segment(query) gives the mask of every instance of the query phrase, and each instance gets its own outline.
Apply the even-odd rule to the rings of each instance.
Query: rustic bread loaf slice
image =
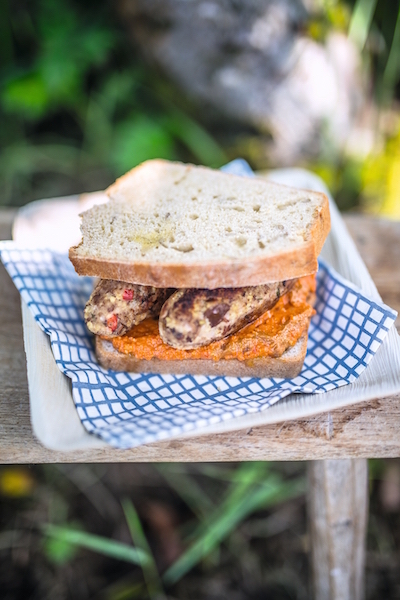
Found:
[[[250,361],[240,361],[235,359],[214,361],[206,359],[168,360],[153,359],[149,360],[141,360],[132,355],[121,353],[114,348],[111,342],[96,336],[95,341],[96,355],[101,366],[107,369],[130,372],[143,373],[182,374],[217,376],[294,378],[300,373],[305,358],[307,346],[307,334],[304,334],[294,346],[285,351],[281,357],[277,358],[266,357],[254,359]]]
[[[327,197],[322,193],[300,190],[272,183],[260,178],[247,178],[224,173],[217,170],[161,160],[152,160],[144,163],[116,181],[107,191],[110,201],[83,213],[81,229],[83,238],[81,244],[70,249],[70,257],[79,275],[89,275],[160,287],[190,287],[207,288],[248,286],[289,279],[311,274],[317,270],[317,258],[330,228],[329,205]]]

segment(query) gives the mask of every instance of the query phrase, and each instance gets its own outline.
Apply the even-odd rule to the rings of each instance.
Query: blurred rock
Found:
[[[288,166],[310,156],[317,156],[324,142],[337,149],[342,147],[361,105],[363,96],[359,73],[359,55],[345,36],[339,33],[331,33],[323,46],[307,37],[304,32],[309,15],[306,8],[311,4],[297,0],[158,0],[119,0],[119,10],[134,40],[147,60],[158,68],[201,105],[203,114],[207,108],[273,137],[268,152],[269,162]]]

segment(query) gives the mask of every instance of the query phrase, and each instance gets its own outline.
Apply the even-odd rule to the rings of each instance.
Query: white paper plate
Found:
[[[49,338],[38,326],[26,305],[22,302],[22,313],[27,364],[32,426],[36,437],[48,448],[63,451],[107,446],[104,442],[86,432],[78,416],[72,397],[70,380],[59,371],[50,349]],[[341,387],[326,393],[313,395],[299,394],[290,395],[265,411],[209,426],[183,437],[189,437],[279,422],[308,416],[346,406],[362,401],[391,395],[400,391],[400,338],[393,326],[376,355],[368,367],[352,385]],[[105,201],[102,192],[96,194],[38,201],[21,208],[14,224],[13,239],[29,247],[45,246],[60,251],[65,251],[80,239],[78,213],[92,204]],[[371,298],[380,301],[380,296],[331,197],[332,228],[321,255],[329,263],[344,277],[352,282]],[[271,172],[269,178],[277,182],[296,187],[329,192],[320,178],[302,169],[284,169]]]

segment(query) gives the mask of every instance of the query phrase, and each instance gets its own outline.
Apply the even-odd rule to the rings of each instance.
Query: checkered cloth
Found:
[[[0,246],[1,259],[40,327],[49,335],[53,355],[60,370],[72,380],[73,398],[82,423],[87,430],[118,448],[128,448],[186,433],[199,431],[206,426],[263,410],[293,392],[310,393],[322,393],[353,382],[369,364],[395,320],[396,312],[383,304],[372,301],[321,260],[317,278],[316,314],[311,321],[307,354],[301,374],[294,379],[215,377],[180,375],[138,374],[108,371],[100,367],[95,358],[93,340],[83,322],[83,309],[92,289],[92,280],[77,276],[67,256],[48,250],[28,250],[13,242],[2,242]]]

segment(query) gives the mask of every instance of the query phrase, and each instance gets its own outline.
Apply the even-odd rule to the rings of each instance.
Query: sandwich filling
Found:
[[[110,341],[115,349],[124,354],[133,356],[139,360],[150,360],[154,358],[161,360],[185,360],[189,359],[228,360],[250,361],[258,358],[269,357],[278,358],[289,348],[295,345],[298,340],[307,332],[310,320],[315,312],[312,306],[316,288],[315,275],[299,278],[287,293],[280,297],[273,307],[266,311],[254,321],[229,336],[200,347],[187,350],[173,347],[165,343],[160,336],[158,320],[153,317],[146,318],[132,328],[124,335],[112,337],[100,336]]]

